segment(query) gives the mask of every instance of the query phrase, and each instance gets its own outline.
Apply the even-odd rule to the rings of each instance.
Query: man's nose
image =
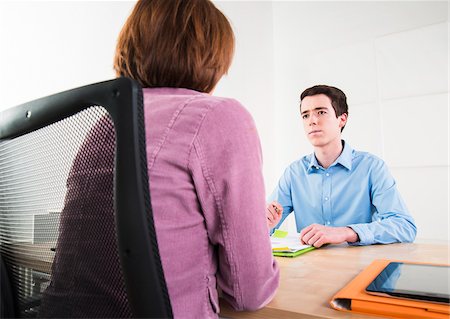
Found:
[[[316,114],[311,113],[308,120],[310,122],[308,123],[311,127],[311,125],[316,125],[317,123],[318,118]]]

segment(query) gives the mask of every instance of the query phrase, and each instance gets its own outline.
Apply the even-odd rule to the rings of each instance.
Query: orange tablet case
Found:
[[[331,306],[337,310],[357,312],[359,313],[383,316],[391,318],[416,318],[431,319],[436,318],[449,319],[450,315],[450,305],[419,301],[399,299],[395,298],[371,295],[366,293],[365,289],[388,264],[393,261],[418,264],[427,264],[407,261],[389,260],[375,260],[334,296],[330,302]]]

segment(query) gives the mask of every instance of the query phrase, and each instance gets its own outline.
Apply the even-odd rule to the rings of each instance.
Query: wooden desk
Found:
[[[221,316],[228,318],[280,318],[284,319],[295,318],[381,318],[355,314],[334,310],[329,306],[329,302],[333,295],[343,287],[375,259],[394,259],[438,263],[449,263],[449,242],[424,243],[379,245],[365,246],[350,246],[346,244],[326,246],[292,259],[283,257],[276,258],[280,268],[280,286],[273,300],[264,308],[255,312],[236,312],[225,302],[221,301]]]

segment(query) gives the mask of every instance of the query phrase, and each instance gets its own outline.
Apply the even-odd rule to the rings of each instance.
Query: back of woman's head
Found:
[[[139,0],[119,35],[114,62],[114,68],[118,76],[125,76],[135,79],[144,87],[175,87],[186,88],[204,92],[211,92],[222,76],[227,72],[232,60],[234,49],[234,38],[232,29],[226,17],[208,0]]]

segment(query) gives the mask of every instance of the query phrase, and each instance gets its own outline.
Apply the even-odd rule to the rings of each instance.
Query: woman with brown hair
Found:
[[[251,116],[237,100],[210,96],[214,88],[230,66],[234,50],[234,38],[232,29],[226,17],[208,0],[139,0],[119,35],[114,65],[117,75],[129,77],[138,81],[143,88],[148,170],[155,226],[163,268],[174,315],[180,318],[215,318],[219,312],[218,301],[219,287],[224,298],[237,310],[255,310],[264,306],[271,300],[278,285],[279,274],[277,265],[272,256],[265,214],[265,199],[260,144],[256,128]]]

